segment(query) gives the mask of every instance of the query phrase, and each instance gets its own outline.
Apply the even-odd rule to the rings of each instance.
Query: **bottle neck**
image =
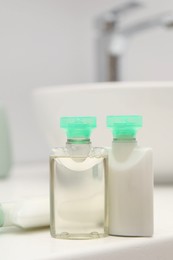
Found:
[[[67,139],[66,146],[68,152],[71,157],[87,157],[89,155],[91,148],[91,144],[90,139],[78,138],[74,138],[72,139]]]
[[[137,142],[136,138],[127,138],[129,137],[125,138],[118,138],[114,137],[113,139],[113,143],[129,143],[136,144]]]
[[[112,144],[112,152],[117,161],[121,162],[126,161],[133,152],[134,150],[137,146],[137,142],[135,138],[125,139],[118,139],[114,138]]]
[[[90,144],[91,143],[89,138],[68,138],[66,144]]]

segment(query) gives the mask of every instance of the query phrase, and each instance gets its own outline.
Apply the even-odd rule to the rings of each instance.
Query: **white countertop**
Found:
[[[25,231],[18,228],[0,228],[0,259],[5,260],[24,260],[31,259],[29,260],[66,259],[78,259],[82,260],[89,259],[97,259],[102,260],[106,259],[127,260],[151,260],[162,260],[173,259],[173,186],[161,186],[155,188],[154,194],[155,216],[155,229],[154,236],[150,238],[113,237],[108,237],[100,239],[90,240],[60,240],[51,238],[49,231],[49,228]],[[30,197],[44,195],[48,195],[49,191],[49,182],[48,165],[45,164],[37,165],[22,165],[14,167],[9,178],[0,180],[0,201],[13,200],[25,197]]]

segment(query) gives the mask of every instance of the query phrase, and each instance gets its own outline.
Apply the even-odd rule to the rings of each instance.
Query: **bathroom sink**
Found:
[[[15,227],[1,228],[0,234],[1,256],[1,260],[29,260],[33,259],[42,260],[53,260],[58,259],[65,260],[69,260],[73,259],[78,260],[91,260],[89,259],[100,260],[115,260],[162,260],[173,260],[173,220],[173,186],[162,186],[158,187],[156,186],[154,190],[154,210],[155,214],[154,221],[155,224],[153,237],[132,237],[110,236],[104,238],[88,240],[64,240],[51,238],[49,228],[25,230]],[[14,166],[12,170],[11,178],[0,182],[1,201],[14,201],[23,198],[31,198],[49,194],[49,190],[48,179],[49,179],[47,163],[41,164],[36,164],[19,164]]]
[[[50,147],[64,145],[65,139],[65,135],[63,130],[59,128],[59,118],[62,116],[89,116],[93,115],[97,116],[98,122],[98,126],[92,135],[92,141],[95,146],[110,146],[112,139],[112,135],[109,129],[106,128],[106,115],[126,115],[130,114],[143,116],[143,127],[138,133],[137,138],[140,144],[146,146],[152,146],[154,153],[154,160],[155,182],[168,182],[173,181],[173,108],[173,82],[117,82],[115,83],[101,83],[83,84],[64,86],[53,86],[38,88],[33,93],[35,109],[37,114],[37,119],[44,133]]]

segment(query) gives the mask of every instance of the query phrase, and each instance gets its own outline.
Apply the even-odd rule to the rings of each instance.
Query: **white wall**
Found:
[[[84,82],[96,81],[95,52],[95,41],[96,31],[93,24],[94,17],[104,11],[125,1],[117,0],[39,0],[0,0],[0,95],[0,99],[4,104],[8,113],[11,130],[14,158],[15,162],[26,162],[43,160],[47,158],[49,150],[38,126],[35,118],[35,114],[32,108],[32,101],[31,94],[33,89],[40,86],[57,85]],[[142,33],[131,40],[123,60],[123,80],[173,80],[173,75],[172,71],[173,63],[173,30],[165,30],[162,28],[158,28]],[[145,8],[134,12],[122,18],[122,21],[124,25],[157,13],[172,9],[173,11],[173,4],[172,0],[144,0]]]

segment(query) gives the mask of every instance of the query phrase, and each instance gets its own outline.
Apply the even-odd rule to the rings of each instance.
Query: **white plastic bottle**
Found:
[[[51,225],[50,224],[49,201],[49,197],[35,197],[37,198],[24,199],[13,202],[5,202],[0,204],[0,227],[15,226],[17,226],[25,229],[42,227]]]
[[[113,137],[112,148],[109,153],[108,159],[109,175],[108,187],[109,193],[108,197],[109,205],[108,215],[109,217],[109,235],[132,236],[153,236],[153,178],[152,155],[152,149],[148,148],[140,147],[137,142],[135,136],[136,136],[136,132],[142,125],[142,116],[107,116],[107,127],[113,129]]]

